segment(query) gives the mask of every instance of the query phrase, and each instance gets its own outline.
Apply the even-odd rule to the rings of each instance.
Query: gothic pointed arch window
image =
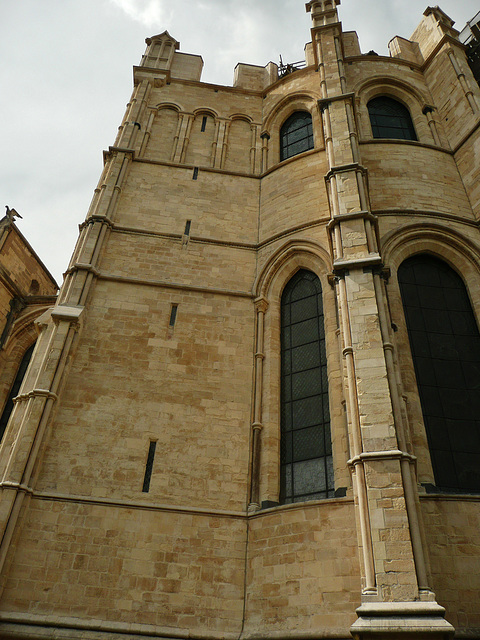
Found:
[[[282,383],[281,406],[281,447],[280,502],[287,503],[334,497],[334,488],[328,390],[327,367],[325,345],[324,320],[321,285],[317,276],[309,270],[299,270],[285,286],[281,302],[282,315],[281,330],[281,373]]]
[[[419,394],[436,485],[439,489],[459,492],[480,492],[480,334],[465,285],[459,274],[443,261],[428,254],[420,254],[404,261],[398,271],[398,276]]]
[[[314,145],[312,119],[310,113],[303,111],[297,111],[292,114],[283,124],[280,131],[280,158],[282,161],[308,150],[313,149]]]
[[[9,419],[14,407],[13,399],[17,396],[24,378],[27,369],[32,356],[35,345],[35,343],[28,348],[23,357],[18,370],[3,411],[0,417],[0,441],[2,440]]]
[[[408,110],[403,104],[387,96],[379,96],[369,101],[367,105],[374,138],[382,138],[412,140],[416,141],[417,139],[412,119]]]

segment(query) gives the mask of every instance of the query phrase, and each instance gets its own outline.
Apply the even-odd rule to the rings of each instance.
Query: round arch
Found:
[[[306,241],[290,240],[283,245],[271,256],[260,272],[254,285],[254,292],[257,298],[263,298],[267,300],[272,297],[279,298],[287,281],[300,269],[304,268],[315,273],[319,278],[323,289],[328,283],[327,275],[332,269],[332,264],[330,256],[326,250],[314,242]]]
[[[263,132],[270,136],[269,144],[268,165],[265,169],[280,163],[280,129],[285,121],[296,112],[301,111],[309,113],[312,118],[312,124],[314,143],[315,149],[324,149],[324,144],[323,127],[321,117],[317,106],[317,102],[320,97],[312,92],[299,92],[285,97],[278,102],[269,113],[264,121]]]
[[[195,117],[195,118],[206,115],[206,116],[210,116],[216,120],[219,118],[218,113],[212,109],[207,107],[201,107],[194,110],[193,113]]]
[[[437,223],[407,225],[400,232],[395,230],[388,233],[382,240],[382,248],[385,264],[391,268],[393,277],[396,281],[396,272],[401,263],[407,258],[419,253],[428,253],[439,258],[451,266],[461,276],[470,292],[474,308],[477,312],[477,316],[480,320],[480,288],[467,286],[476,278],[480,278],[480,252],[476,246],[469,238],[454,230]]]
[[[177,103],[169,102],[164,102],[156,105],[157,112],[158,111],[165,109],[170,109],[175,111],[178,113],[180,113],[184,111],[183,107]]]
[[[269,132],[273,131],[276,127],[280,128],[281,124],[291,115],[296,111],[306,111],[310,113],[313,119],[315,108],[320,96],[311,92],[297,92],[284,97],[274,106],[264,121],[264,129]]]
[[[239,113],[234,113],[230,115],[229,114],[228,119],[231,121],[239,120],[244,121],[250,124],[254,123],[253,119],[249,116],[245,114]]]

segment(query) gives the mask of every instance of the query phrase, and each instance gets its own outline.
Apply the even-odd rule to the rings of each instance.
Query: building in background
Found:
[[[356,33],[342,31],[335,0],[307,2],[313,23],[304,65],[236,66],[233,87],[201,83],[202,58],[179,51],[179,43],[167,32],[148,39],[146,53],[134,71],[134,91],[115,143],[105,154],[105,166],[55,306],[41,317],[39,341],[2,440],[0,452],[0,638],[122,639],[127,638],[193,638],[206,640],[332,638],[449,638],[455,629],[459,637],[480,638],[480,232],[480,92],[451,19],[438,7],[428,7],[411,39],[393,38],[389,57],[361,53]]]
[[[476,80],[480,85],[480,11],[467,24],[460,34],[459,38],[467,47],[466,53],[469,64]]]
[[[0,222],[0,434],[2,438],[14,405],[13,398],[18,396],[18,392],[36,343],[38,329],[35,325],[44,312],[55,304],[58,286],[53,278],[20,231],[14,221],[14,215],[9,212]]]

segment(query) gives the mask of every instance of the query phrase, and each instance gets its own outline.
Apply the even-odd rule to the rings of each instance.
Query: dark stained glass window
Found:
[[[463,492],[480,492],[480,336],[466,288],[460,276],[444,262],[428,255],[421,254],[406,260],[399,269],[398,276],[421,404],[435,478],[435,484],[439,489]]]
[[[282,321],[281,328],[282,356],[281,369],[282,373],[281,460],[280,502],[287,503],[324,498],[334,497],[334,487],[329,410],[327,369],[325,349],[324,321],[320,280],[311,272],[301,269],[288,283],[282,296]]]
[[[20,388],[33,353],[35,344],[33,344],[25,353],[21,362],[4,409],[0,419],[0,442],[3,437],[7,424],[14,407],[13,399],[18,395]]]
[[[300,111],[292,114],[283,124],[280,131],[280,143],[281,161],[313,148],[314,146],[312,123],[311,115],[307,112]]]
[[[413,140],[417,141],[417,138],[410,114],[406,107],[392,98],[382,96],[370,100],[368,104],[368,109],[374,138],[383,138]]]

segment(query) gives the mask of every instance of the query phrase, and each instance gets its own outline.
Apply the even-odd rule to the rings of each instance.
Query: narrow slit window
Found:
[[[193,178],[193,180],[197,180],[198,174],[198,167],[194,167],[193,172],[192,180]]]
[[[149,492],[150,485],[152,473],[155,454],[156,446],[156,441],[150,441],[148,455],[146,465],[143,485],[142,492]]]
[[[207,120],[207,116],[203,116],[202,121],[201,128],[201,132],[205,132],[206,130]]]
[[[171,308],[170,318],[169,321],[169,325],[170,327],[174,327],[176,320],[178,306],[177,304],[173,304]]]
[[[192,220],[187,220],[185,226],[185,228],[184,235],[188,236],[190,235],[191,221]]]

